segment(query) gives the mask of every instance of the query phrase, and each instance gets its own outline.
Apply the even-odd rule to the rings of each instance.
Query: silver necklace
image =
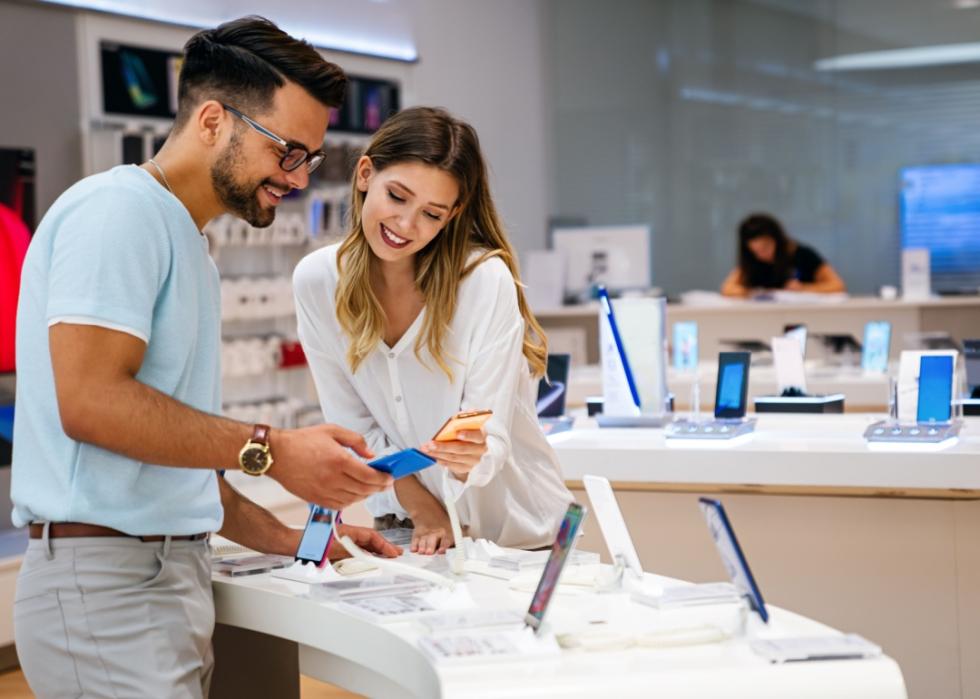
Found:
[[[163,182],[167,189],[171,194],[174,194],[173,190],[162,167],[152,158],[147,161],[155,168],[162,178]]]

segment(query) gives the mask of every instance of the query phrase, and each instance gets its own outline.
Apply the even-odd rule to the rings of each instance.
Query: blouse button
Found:
[[[389,352],[388,354],[388,358],[391,359],[392,359],[395,357],[395,353],[393,352]]]
[[[401,402],[402,401],[402,397],[403,396],[399,395],[395,397],[395,401],[397,402]]]

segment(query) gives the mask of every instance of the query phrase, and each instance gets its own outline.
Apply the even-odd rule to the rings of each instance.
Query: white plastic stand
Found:
[[[310,562],[296,561],[291,566],[271,571],[273,577],[309,584],[323,583],[342,579],[342,577],[329,562],[321,568]]]

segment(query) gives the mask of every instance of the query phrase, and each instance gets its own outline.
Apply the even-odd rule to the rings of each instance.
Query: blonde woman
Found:
[[[485,165],[474,129],[441,109],[411,108],[394,115],[382,126],[354,168],[350,231],[342,244],[321,249],[302,259],[294,275],[300,338],[313,374],[325,419],[364,434],[369,447],[380,454],[418,446],[440,464],[397,481],[393,489],[367,500],[376,521],[414,526],[412,551],[428,554],[447,550],[454,542],[443,498],[453,498],[464,530],[473,538],[486,538],[505,546],[535,548],[550,545],[571,496],[562,481],[557,458],[538,425],[534,405],[535,378],[543,373],[547,359],[544,334],[528,308],[519,280],[515,254],[503,230],[490,195]],[[446,419],[457,411],[490,408],[494,414],[482,430],[463,432],[457,441],[434,443],[430,439]],[[450,493],[444,493],[442,468],[449,469]]]

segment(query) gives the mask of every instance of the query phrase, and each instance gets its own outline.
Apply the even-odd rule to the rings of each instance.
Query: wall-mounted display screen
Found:
[[[177,84],[182,58],[181,53],[108,42],[101,42],[100,47],[103,99],[103,111],[107,114],[116,114],[171,119],[177,114]]]
[[[930,272],[934,291],[976,291],[980,286],[980,164],[960,164],[905,168],[901,171],[900,223],[903,248],[927,248],[930,252]]]

